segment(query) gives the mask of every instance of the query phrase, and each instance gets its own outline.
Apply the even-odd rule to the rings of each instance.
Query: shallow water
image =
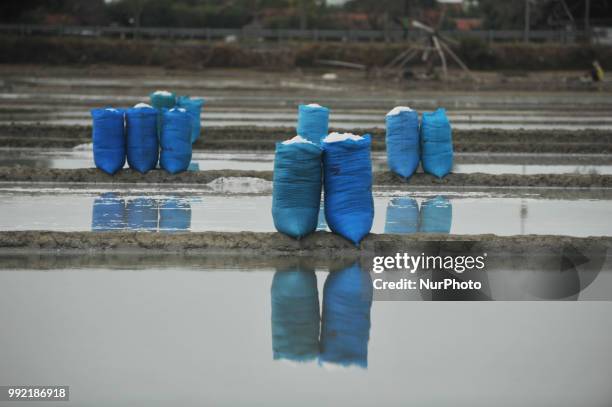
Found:
[[[253,195],[207,193],[198,189],[185,193],[157,190],[154,186],[147,192],[101,190],[93,191],[49,190],[38,193],[31,189],[9,188],[0,189],[0,230],[40,230],[73,231],[138,230],[167,232],[178,231],[239,231],[270,232],[275,230],[271,214],[272,197],[266,193]],[[380,191],[375,194],[375,215],[372,233],[404,233],[427,232],[462,234],[478,234],[493,233],[499,235],[544,234],[580,236],[612,236],[612,205],[610,199],[581,198],[579,192],[577,198],[539,199],[536,191],[522,196],[500,193],[420,192]],[[319,218],[319,230],[328,230],[322,208]]]
[[[612,157],[605,155],[591,155],[549,154],[544,157],[535,157],[531,154],[493,154],[455,153],[454,173],[521,174],[612,174]],[[10,149],[0,149],[0,166],[21,166],[39,168],[75,169],[93,167],[93,154],[89,145],[84,145],[74,149],[34,149],[30,148]],[[269,153],[231,152],[211,152],[193,151],[192,163],[197,164],[199,170],[238,170],[273,171],[274,154]],[[374,171],[388,171],[386,153],[374,152],[372,156],[372,166]]]
[[[0,271],[0,308],[11,311],[0,313],[0,325],[4,328],[0,340],[0,383],[69,384],[72,404],[87,406],[110,405],[292,405],[404,405],[407,401],[419,405],[489,406],[492,399],[500,406],[530,405],[604,406],[612,397],[608,379],[612,374],[611,302],[376,302],[371,305],[347,294],[344,278],[336,273],[302,271],[299,297],[295,293],[295,272],[273,273],[274,269],[199,272],[195,269],[150,269],[144,272],[110,270]],[[285,319],[286,312],[300,309],[300,319]],[[363,305],[345,308],[333,306],[354,300]],[[300,323],[300,329],[294,329],[290,323]]]

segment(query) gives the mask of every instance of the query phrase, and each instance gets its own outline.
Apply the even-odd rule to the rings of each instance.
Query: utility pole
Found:
[[[302,30],[306,30],[307,28],[307,6],[306,1],[308,0],[298,0],[299,11],[300,17],[300,29]]]
[[[585,0],[585,15],[584,19],[585,19],[584,23],[585,27],[585,35],[588,43],[589,41],[590,43],[590,0]]]
[[[530,0],[525,0],[525,6],[524,27],[524,42],[529,42],[530,21]]]

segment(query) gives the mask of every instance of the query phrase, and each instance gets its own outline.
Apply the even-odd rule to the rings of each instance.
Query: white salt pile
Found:
[[[300,143],[306,143],[315,144],[310,141],[304,138],[299,135],[296,136],[288,140],[282,142],[282,144],[286,145]]]
[[[164,90],[158,90],[154,92],[154,95],[167,96],[171,96],[172,94],[171,92]]]
[[[141,103],[136,104],[134,107],[135,108],[151,108],[151,106],[149,104],[141,102]]]
[[[318,104],[314,103],[310,103],[312,104],[308,104],[307,106],[313,108],[321,108],[322,106]]]
[[[363,140],[363,137],[349,133],[341,133],[333,132],[323,139],[323,142],[327,143],[338,142],[348,140],[352,140],[356,141]]]
[[[396,115],[400,114],[402,112],[406,111],[409,112],[414,110],[409,107],[403,106],[398,106],[396,107],[395,107],[385,115],[388,116]]]

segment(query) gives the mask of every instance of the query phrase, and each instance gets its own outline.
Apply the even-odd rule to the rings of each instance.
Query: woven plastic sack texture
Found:
[[[126,205],[126,216],[128,230],[156,231],[158,226],[158,205],[156,199],[140,197],[128,201]]]
[[[453,153],[452,132],[450,124],[446,115],[445,109],[440,108],[433,112],[429,112],[423,113],[421,127],[420,131],[421,135],[422,151],[422,165],[424,171],[440,178],[448,174],[452,171],[453,163]]]
[[[159,228],[160,232],[174,233],[175,232],[182,232],[190,230],[191,226],[191,206],[189,202],[183,198],[170,198],[162,201],[159,205]]]
[[[370,153],[371,143],[370,135],[364,135],[362,140],[347,140],[329,143],[323,142],[324,195],[325,217],[331,231],[340,235],[357,245],[370,231],[373,223],[374,211],[372,192],[372,170]]]
[[[394,198],[388,203],[386,215],[385,227],[384,232],[390,234],[410,234],[418,232],[419,222],[419,209],[417,201],[415,199],[406,197],[401,198]]]
[[[166,91],[157,91],[150,94],[150,101],[153,108],[161,110],[162,109],[170,109],[176,106],[176,96],[174,93]]]
[[[113,174],[120,170],[124,166],[126,158],[126,141],[124,125],[124,111],[111,108],[91,109],[92,121],[92,136],[94,160],[96,167],[109,174]]]
[[[277,271],[274,276],[271,288],[271,316],[273,356],[275,360],[284,359],[295,361],[303,361],[314,360],[318,356],[319,350],[320,313],[316,274],[315,276],[314,270],[297,269],[282,271]]]
[[[309,143],[293,143],[289,144],[277,143],[276,148],[273,179],[273,192],[272,213],[275,227],[280,232],[295,238],[300,238],[314,232],[317,227],[321,196],[322,181],[321,158],[322,152],[319,146]]]
[[[326,363],[332,363],[344,366],[354,365],[367,368],[368,347],[370,327],[370,314],[372,302],[372,281],[369,273],[362,271],[357,263],[340,271],[334,271],[329,273],[324,285],[322,320],[319,361]]]
[[[187,170],[191,161],[192,154],[191,133],[191,118],[185,109],[176,109],[166,110],[163,113],[162,128],[160,140],[161,151],[160,156],[160,167],[172,174],[178,173]]]
[[[128,164],[131,168],[141,173],[145,173],[155,168],[157,165],[159,154],[158,132],[157,128],[158,114],[157,110],[152,108],[145,107],[141,108],[131,108],[126,110],[127,157]]]
[[[412,110],[410,111],[401,111],[397,114],[389,115],[386,116],[386,145],[388,166],[390,170],[399,175],[406,178],[412,176],[418,167],[420,159],[419,120],[417,111]]]
[[[125,209],[125,202],[115,193],[104,193],[95,199],[93,204],[92,219],[92,231],[111,231],[122,230],[126,228]]]
[[[191,142],[194,143],[198,139],[200,135],[201,125],[200,117],[202,108],[205,102],[203,98],[191,98],[187,96],[179,96],[177,100],[177,106],[186,109],[191,118]]]
[[[329,116],[329,109],[325,107],[319,106],[300,105],[298,109],[298,115],[297,134],[317,145],[320,145],[321,141],[328,134]]]
[[[423,202],[421,205],[420,216],[420,231],[426,233],[439,233],[446,234],[450,233],[452,222],[452,205],[449,200],[441,196],[436,196],[436,197]]]

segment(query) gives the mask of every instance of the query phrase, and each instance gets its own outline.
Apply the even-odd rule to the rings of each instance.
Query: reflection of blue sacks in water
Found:
[[[171,92],[163,90],[159,90],[150,94],[150,98],[151,104],[153,108],[161,110],[162,109],[170,109],[176,106],[176,95]]]
[[[290,140],[276,144],[276,148],[273,179],[273,192],[272,213],[275,227],[280,232],[299,239],[315,231],[317,227],[318,216],[321,198],[321,150],[319,146],[307,141],[299,135]]]
[[[158,114],[157,110],[145,104],[139,104],[132,108],[126,110],[127,157],[128,164],[131,168],[141,173],[145,173],[155,168],[157,164],[159,155],[158,132],[157,128]]]
[[[387,161],[390,170],[399,175],[406,178],[412,176],[419,166],[420,157],[419,122],[418,112],[406,107],[398,106],[391,110],[386,116],[386,141]]]
[[[423,202],[422,201],[420,212],[420,231],[424,233],[439,233],[446,234],[450,233],[452,222],[452,205],[449,200],[441,196],[436,196],[436,197]]]
[[[204,99],[200,98],[191,98],[188,96],[179,96],[176,103],[177,107],[186,109],[191,119],[191,142],[193,143],[200,137],[201,121],[200,116],[202,107],[204,104]]]
[[[185,198],[170,198],[162,201],[159,205],[159,228],[160,232],[181,232],[190,230],[191,226],[191,205]]]
[[[122,230],[126,228],[125,215],[125,202],[115,193],[110,192],[102,194],[94,200],[92,214],[92,231],[113,231]]]
[[[433,112],[423,112],[420,133],[421,134],[422,160],[423,171],[436,176],[440,178],[450,173],[453,166],[453,152],[452,131],[445,109],[440,108]]]
[[[418,232],[419,220],[419,209],[417,201],[415,199],[407,197],[402,197],[400,198],[395,198],[389,201],[387,208],[384,233],[391,234],[410,234]]]
[[[357,245],[371,231],[374,215],[374,207],[372,193],[372,172],[370,152],[371,142],[370,135],[358,136],[347,134],[332,133],[323,140],[324,197],[325,215],[326,221],[332,232],[337,233]]]
[[[317,145],[320,145],[322,139],[327,135],[329,122],[329,109],[316,104],[310,104],[308,105],[299,105],[298,112],[297,134]]]
[[[191,131],[191,118],[185,109],[179,108],[175,108],[163,112],[162,128],[160,140],[161,151],[160,156],[160,166],[169,173],[174,174],[187,170],[191,161],[192,154]]]
[[[130,230],[135,230],[156,231],[158,226],[158,205],[156,199],[140,197],[128,201],[126,207],[127,228]]]
[[[124,125],[124,111],[112,108],[91,109],[92,121],[92,135],[94,162],[96,167],[109,174],[113,174],[120,170],[124,166],[126,158],[126,141]]]
[[[358,264],[354,265],[340,271],[330,272],[324,285],[322,321],[319,360],[323,363],[332,363],[347,366],[355,365],[366,368],[367,364],[368,346],[370,327],[370,313],[372,302],[372,281],[369,273],[362,271]]]
[[[304,361],[313,360],[317,357],[319,348],[319,335],[320,325],[319,302],[316,276],[313,270],[299,270],[277,271],[274,275],[271,291],[271,315],[273,356],[275,360],[284,359],[295,361]]]

